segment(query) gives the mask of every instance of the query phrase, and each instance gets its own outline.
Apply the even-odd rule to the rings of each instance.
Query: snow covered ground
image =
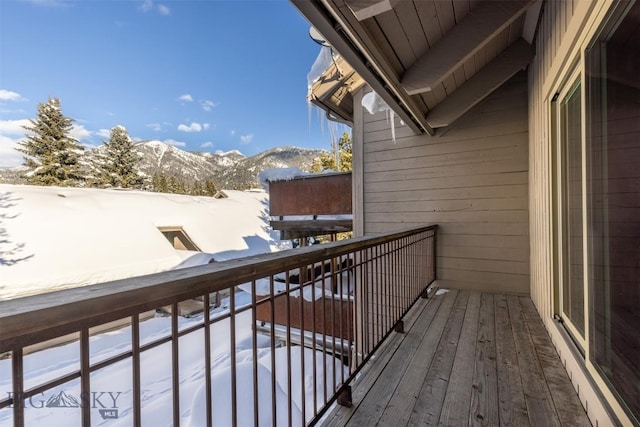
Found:
[[[278,234],[269,229],[268,194],[263,191],[225,191],[229,197],[222,199],[135,191],[27,186],[0,184],[0,300],[53,290],[103,282],[207,263],[213,255],[217,261],[275,251],[291,246],[289,242],[279,242]],[[203,252],[176,251],[158,228],[164,226],[181,226]]]
[[[288,403],[292,405],[292,425],[302,425],[302,387],[301,354],[304,350],[305,380],[305,417],[308,421],[313,413],[313,351],[299,346],[280,346],[272,355],[268,336],[257,335],[259,425],[266,426],[272,425],[272,401],[271,358],[275,357],[276,399],[276,416],[278,425],[288,425]],[[132,367],[130,358],[91,375],[92,396],[88,401],[91,406],[92,426],[128,426],[132,424]],[[171,342],[143,352],[141,359],[141,401],[143,426],[170,426],[172,417]],[[180,338],[180,403],[181,425],[196,427],[206,425],[204,354],[203,329]],[[26,425],[68,426],[80,424],[80,407],[82,403],[79,380],[74,380],[37,395],[25,402]],[[231,359],[229,319],[224,319],[213,324],[211,330],[212,389],[214,426],[231,426]],[[238,426],[253,426],[253,352],[250,310],[236,316],[236,341]],[[24,361],[26,389],[80,368],[78,343],[71,343],[26,355]],[[131,346],[130,326],[90,337],[91,364],[130,350]],[[329,391],[344,376],[348,376],[348,369],[336,359],[317,351],[315,386],[318,408],[322,407],[324,396],[324,377]],[[157,317],[140,323],[142,344],[171,335],[170,317]],[[0,395],[4,397],[11,391],[11,359],[0,360]],[[12,408],[5,408],[0,411],[0,425],[11,425]],[[202,322],[202,316],[179,320],[179,328],[183,329]],[[236,306],[247,304],[251,297],[241,290],[237,295]],[[218,316],[228,313],[228,299],[212,314]],[[291,373],[287,368],[287,357],[292,359]],[[289,377],[291,381],[291,396],[287,394]],[[326,376],[322,371],[326,365]]]
[[[247,192],[225,191],[230,197],[222,199],[131,191],[0,185],[0,300],[31,294],[107,281],[207,263],[212,258],[223,260],[289,248],[289,242],[280,242],[268,226],[268,195],[262,191]],[[257,344],[259,425],[272,425],[272,373],[278,382],[275,393],[277,425],[289,425],[289,401],[292,405],[291,420],[293,425],[301,425],[304,394],[306,421],[312,416],[315,383],[319,409],[323,405],[325,379],[328,391],[334,387],[334,380],[348,375],[347,368],[336,359],[318,352],[315,359],[318,376],[313,380],[313,351],[298,346],[280,347],[271,353],[270,338],[259,335]],[[91,374],[92,425],[127,426],[132,424],[133,389],[131,359],[127,359]],[[141,358],[142,425],[171,426],[172,409],[171,342],[144,352]],[[205,425],[204,352],[204,330],[180,337],[180,424],[194,427]],[[25,403],[26,425],[68,426],[80,424],[80,380],[73,380],[35,396]],[[231,426],[231,356],[229,319],[212,324],[211,343],[213,410],[214,425]],[[236,316],[236,347],[238,425],[253,425],[253,379],[254,371],[251,315],[248,311]],[[25,355],[24,376],[26,389],[79,369],[79,343],[70,343]],[[131,349],[130,326],[90,337],[91,364]],[[157,228],[163,226],[181,226],[203,252],[177,251]],[[170,317],[156,317],[140,323],[140,335],[143,344],[171,334]],[[11,359],[0,360],[0,396],[5,397],[11,390]],[[0,426],[11,424],[12,408],[0,409]],[[203,321],[201,317],[179,318],[180,329]],[[237,291],[236,305],[247,304],[251,299],[249,292]],[[224,302],[212,313],[219,316],[228,312]],[[304,391],[302,385],[301,359],[304,363]],[[277,369],[271,373],[273,357]],[[286,369],[289,358],[293,369]],[[310,288],[303,297],[310,298]],[[287,392],[291,380],[291,395]]]

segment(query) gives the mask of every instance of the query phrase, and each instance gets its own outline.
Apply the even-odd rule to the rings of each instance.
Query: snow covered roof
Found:
[[[224,191],[229,197],[224,199],[134,191],[28,186],[0,184],[0,300],[34,293],[109,281],[206,263],[214,256],[217,261],[274,251],[284,247],[269,227],[268,196],[265,192]],[[157,227],[181,227],[203,252],[177,251]]]
[[[328,119],[352,125],[353,121],[353,94],[363,86],[365,82],[344,59],[329,47],[322,47],[320,52],[307,77],[308,83],[308,91],[307,100],[319,108],[326,111]]]
[[[287,167],[285,168],[277,168],[267,169],[263,171],[258,174],[258,180],[260,184],[264,189],[268,191],[269,187],[269,182],[282,181],[286,181],[291,180],[298,177],[310,174],[301,170],[297,167]]]

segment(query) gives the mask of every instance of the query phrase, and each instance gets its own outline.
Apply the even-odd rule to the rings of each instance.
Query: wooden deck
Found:
[[[461,426],[465,425],[508,426],[586,426],[590,423],[533,304],[528,297],[452,290],[427,300],[420,300],[405,318],[405,334],[394,333],[366,366],[353,388],[353,408],[339,407],[325,419],[324,425],[383,426],[428,425]]]

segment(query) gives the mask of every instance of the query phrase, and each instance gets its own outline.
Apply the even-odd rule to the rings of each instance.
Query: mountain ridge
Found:
[[[242,190],[259,186],[257,175],[265,169],[284,167],[297,167],[304,171],[310,171],[314,159],[327,151],[319,149],[310,149],[292,146],[281,146],[272,148],[252,156],[246,156],[236,149],[223,152],[186,151],[174,146],[155,140],[137,142],[134,147],[140,157],[139,170],[149,182],[155,174],[162,174],[168,177],[172,176],[188,185],[196,181],[212,180],[218,189]],[[81,159],[89,175],[94,174],[98,158],[104,150],[104,145],[85,151]],[[24,165],[11,168],[0,168],[0,182],[5,183],[20,184],[24,182],[20,177],[24,171]]]

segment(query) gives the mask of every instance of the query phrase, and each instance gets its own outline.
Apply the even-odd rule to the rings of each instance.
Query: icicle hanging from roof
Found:
[[[391,120],[391,127],[392,139],[395,145],[396,142],[395,123],[395,113],[381,97],[374,91],[372,91],[363,96],[361,104],[372,115],[378,112],[385,111],[386,113],[387,121]]]
[[[316,108],[323,133],[323,135],[326,127],[330,140],[334,157],[338,166],[340,161],[338,153],[338,140],[343,133],[350,130],[350,127],[341,122],[330,120],[331,118],[326,111],[314,105],[311,101],[312,89],[313,85],[332,64],[335,65],[335,61],[339,56],[334,52],[330,46],[322,45],[317,57],[307,75],[308,94],[307,99],[309,126],[311,126],[311,110]]]

